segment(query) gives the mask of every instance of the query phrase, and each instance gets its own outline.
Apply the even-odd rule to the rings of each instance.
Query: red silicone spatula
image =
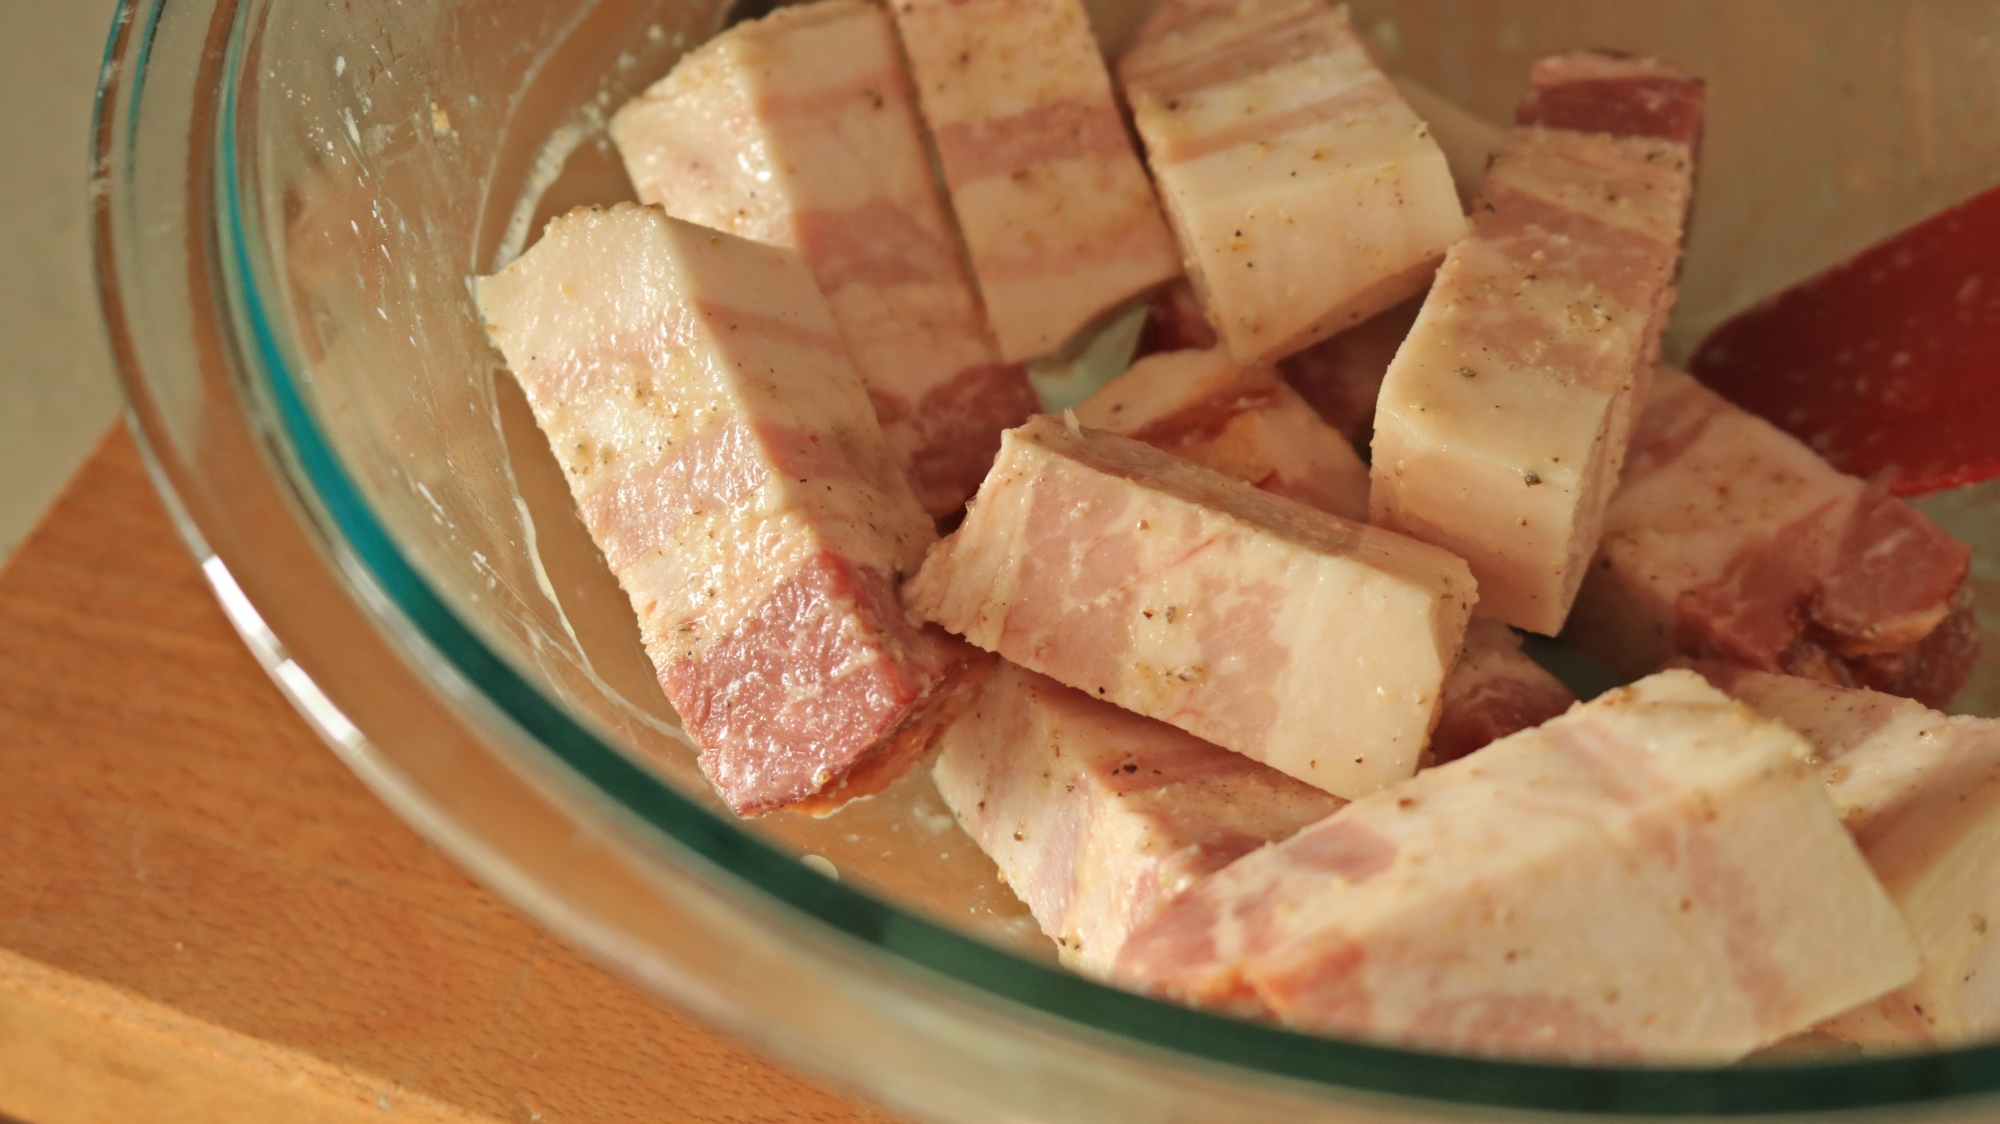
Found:
[[[1915,495],[2000,476],[2000,187],[1922,221],[1827,272],[1790,288],[1723,323],[1701,343],[1689,367],[1713,389],[1805,441],[1847,474],[1878,479],[1896,494]]]

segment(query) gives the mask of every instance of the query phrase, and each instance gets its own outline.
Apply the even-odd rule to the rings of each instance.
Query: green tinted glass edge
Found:
[[[1928,1102],[2000,1090],[2000,1045],[1868,1060],[1722,1068],[1575,1067],[1430,1054],[1308,1036],[1147,999],[1015,957],[825,878],[682,795],[585,728],[482,642],[418,573],[370,509],[308,408],[263,299],[262,271],[246,232],[256,226],[238,182],[238,82],[252,5],[239,9],[227,49],[213,167],[223,276],[238,354],[269,395],[290,451],[321,507],[372,579],[445,660],[504,714],[594,789],[696,855],[814,920],[961,983],[1087,1028],[1250,1071],[1328,1086],[1328,1091],[1377,1093],[1472,1106],[1582,1113],[1751,1115],[1864,1108]],[[148,4],[147,25],[156,20],[165,0]],[[141,82],[128,86],[135,116]]]

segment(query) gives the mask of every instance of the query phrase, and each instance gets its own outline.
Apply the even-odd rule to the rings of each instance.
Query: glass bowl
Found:
[[[631,977],[797,1065],[907,1112],[947,1121],[1618,1119],[1649,1115],[1991,1120],[2000,1110],[2000,1046],[1878,1058],[1770,1056],[1728,1069],[1583,1068],[1449,1057],[1313,1038],[1156,1003],[1057,970],[1024,915],[918,777],[888,796],[822,821],[782,815],[744,825],[717,811],[640,652],[629,611],[572,514],[559,474],[475,316],[467,281],[512,257],[548,215],[628,192],[603,133],[606,115],[725,21],[717,0],[124,0],[109,41],[96,119],[92,194],[101,294],[135,423],[163,494],[226,609],[260,659],[335,749],[400,813],[538,919]],[[2000,178],[2000,5],[1807,0],[1725,3],[1361,0],[1354,17],[1395,66],[1488,117],[1504,120],[1535,54],[1582,43],[1657,52],[1708,77],[1713,109],[1672,355],[1733,308]],[[1926,509],[1975,542],[1981,607],[2000,611],[1993,488],[1931,498]],[[1960,708],[1996,713],[2000,665],[1987,658]],[[1139,14],[1139,0],[1105,0],[1092,13],[1115,44]]]

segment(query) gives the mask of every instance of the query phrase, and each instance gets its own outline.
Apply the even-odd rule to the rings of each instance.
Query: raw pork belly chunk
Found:
[[[910,610],[1018,664],[1247,756],[1340,796],[1355,796],[1412,775],[1436,718],[1440,690],[1460,647],[1476,591],[1461,561],[1434,547],[1318,511],[1131,440],[1042,416],[1007,434],[1000,455],[961,527],[933,550],[903,591]]]
[[[1638,675],[1679,654],[1895,693],[1941,707],[1965,684],[1976,652],[1978,635],[1965,582],[1971,551],[1913,508],[1862,480],[1842,475],[1801,442],[1728,402],[1684,373],[1662,367],[1645,401],[1622,482],[1607,511],[1603,538],[1565,637],[1617,671]]]
[[[1184,893],[1127,938],[1113,977],[1170,997],[1333,1034],[1432,1049],[1592,1061],[1721,1062],[1734,1059],[1910,981],[1918,966],[1907,928],[1839,822],[1799,736],[1735,703],[1687,671],[1670,671],[1611,692],[1557,719],[1351,804],[1278,845],[1248,855]]]
[[[1076,408],[1082,424],[1126,435],[1341,517],[1362,518],[1366,507],[1367,471],[1349,446],[1266,367],[1242,368],[1219,351],[1167,353],[1146,358]],[[1568,689],[1521,651],[1520,641],[1506,625],[1479,618],[1468,627],[1465,646],[1445,683],[1437,725],[1430,742],[1430,759],[1440,762],[1456,759],[1496,739],[1555,717],[1577,700]]]
[[[1280,373],[1322,417],[1358,447],[1370,441],[1378,398],[1388,367],[1412,327],[1425,299],[1421,293],[1363,322],[1279,361]],[[1470,202],[1476,195],[1490,156],[1498,151],[1505,131],[1470,114],[1416,83],[1399,76],[1394,81],[1410,105],[1424,120],[1445,155],[1461,199]]]
[[[1367,516],[1368,471],[1346,439],[1324,422],[1268,365],[1240,365],[1219,350],[1163,353],[1143,359],[1076,407],[1076,416],[1083,425],[1127,436],[1341,517],[1364,522]]]
[[[1482,612],[1526,630],[1553,635],[1561,628],[1587,568],[1670,306],[1689,200],[1703,95],[1701,83],[1650,60],[1578,52],[1541,60],[1500,152],[1485,177],[1470,236],[1453,248],[1383,383],[1375,424],[1371,498],[1375,522],[1447,548],[1467,559],[1480,583]]]
[[[888,14],[860,0],[824,0],[735,26],[685,57],[668,76],[619,111],[610,128],[641,201],[663,205],[673,216],[803,253],[874,403],[882,428],[926,511],[937,517],[953,513],[976,488],[998,447],[998,434],[1032,414],[1037,405],[1023,370],[1002,364],[932,173]]]
[[[523,259],[477,284],[481,310],[564,470],[582,519],[632,603],[661,683],[699,749],[702,768],[732,808],[743,815],[803,801],[823,806],[879,788],[925,747],[963,681],[991,662],[941,631],[912,622],[897,604],[896,582],[918,565],[936,533],[895,463],[825,305],[799,255],[670,219],[657,209],[624,204],[609,210],[583,209],[556,220]]]
[[[1204,6],[1140,42],[1121,60],[1120,73],[1150,164],[1194,281],[1227,349],[1240,361],[1271,360],[1325,338],[1421,291],[1448,246],[1464,232],[1465,222],[1444,155],[1351,31],[1344,8],[1332,10],[1318,0],[1236,0]]]
[[[1230,751],[1096,699],[1004,661],[971,709],[944,732],[932,777],[962,826],[995,861],[1008,885],[1025,901],[1067,965],[1102,978],[1128,933],[1197,879],[1338,809],[1342,800]]]
[[[1954,1044],[2000,1032],[2000,722],[1968,717],[1947,717],[1912,700],[1705,662],[1693,666],[1716,685],[1761,713],[1797,729],[1815,749],[1835,806],[1913,931],[1923,963],[1917,979],[1889,995],[1822,1024],[1821,1031],[1870,1046],[1912,1047]]]
[[[895,0],[890,4],[905,46],[919,99],[1004,361],[1032,359],[1057,349],[1091,321],[1128,298],[1181,274],[1180,256],[1119,113],[1105,66],[1080,0]]]
[[[1440,719],[1430,741],[1430,760],[1437,765],[1459,759],[1499,739],[1540,724],[1567,711],[1577,700],[1568,687],[1523,652],[1520,639],[1510,628],[1489,618],[1475,618],[1467,628],[1465,647],[1445,684]]]

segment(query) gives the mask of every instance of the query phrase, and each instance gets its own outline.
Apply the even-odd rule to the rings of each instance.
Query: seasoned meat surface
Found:
[[[884,784],[925,744],[953,698],[988,661],[952,637],[907,619],[895,590],[937,536],[895,462],[821,295],[797,252],[763,245],[668,218],[660,209],[625,205],[559,217],[522,259],[477,284],[480,309],[563,468],[582,519],[632,603],[644,644],[712,782],[734,810],[745,815],[803,801],[834,802]]]
[[[955,513],[989,468],[1001,431],[1024,420],[1037,406],[1023,369],[1003,362],[937,187],[889,15],[863,0],[820,0],[737,25],[687,55],[669,75],[619,111],[610,128],[641,201],[663,205],[674,216],[766,243],[799,248],[826,299],[892,448],[926,511],[939,518]]]
[[[1686,671],[1669,671],[1607,694],[1548,723],[1357,801],[1283,842],[1248,855],[1178,897],[1127,938],[1113,975],[1159,994],[1319,1032],[1431,1049],[1589,1061],[1718,1062],[1733,1060],[1910,981],[1918,966],[1907,927],[1844,831],[1796,733],[1751,713]]]

